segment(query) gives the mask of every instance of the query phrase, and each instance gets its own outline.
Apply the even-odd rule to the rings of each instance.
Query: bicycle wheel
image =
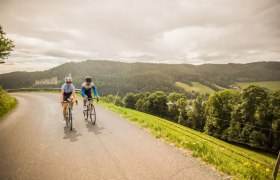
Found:
[[[88,110],[84,110],[83,112],[85,120],[89,119],[88,118]]]
[[[68,108],[68,124],[69,130],[72,130],[72,115],[71,108]]]
[[[96,123],[96,113],[95,108],[93,104],[91,104],[90,112],[90,116],[91,122],[93,125]]]
[[[65,117],[66,125],[67,127],[69,123],[69,106],[67,102],[66,111]]]

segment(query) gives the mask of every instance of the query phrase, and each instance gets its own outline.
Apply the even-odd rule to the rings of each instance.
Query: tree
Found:
[[[107,103],[114,103],[114,95],[110,94],[105,97],[101,99],[103,100],[103,101]]]
[[[169,94],[167,98],[169,102],[176,103],[180,98],[184,98],[184,96],[182,94],[174,92],[173,92]]]
[[[124,103],[125,107],[133,109],[135,109],[135,105],[138,99],[136,94],[131,93],[127,93],[124,98]]]
[[[173,92],[174,93],[170,93],[167,98],[168,102],[168,109],[169,117],[170,117],[172,121],[177,122],[178,122],[179,117],[180,113],[179,108],[179,99],[184,98],[184,96],[182,94]],[[181,120],[182,122],[182,119]]]
[[[144,99],[139,98],[136,103],[135,106],[136,110],[143,112],[148,112],[148,108],[149,104],[148,106],[148,101]]]
[[[115,97],[114,95],[115,102],[114,103],[115,105],[123,107],[124,105],[123,101],[121,97],[116,95]]]
[[[272,144],[274,148],[275,146],[278,151],[280,150],[280,90],[278,90],[271,94],[270,95],[270,103],[272,111],[273,116],[273,120],[272,123],[274,124],[274,128],[272,134]]]
[[[270,148],[272,145],[272,132],[268,129],[272,129],[272,119],[273,121],[272,109],[269,102],[269,94],[267,89],[254,85],[250,85],[241,92],[240,102],[236,105],[232,114],[232,119],[231,124],[234,123],[240,124],[238,131],[241,133],[234,139],[235,143],[237,140],[242,143],[248,144],[251,146],[265,148]]]
[[[187,124],[185,122],[187,118],[187,109],[186,111],[187,103],[188,102],[185,98],[181,97],[181,98],[177,100],[177,105],[179,113],[178,118],[178,123],[182,125],[183,125]]]
[[[242,98],[244,105],[244,107],[247,113],[247,120],[252,124],[256,123],[259,119],[261,120],[263,116],[265,116],[266,115],[262,113],[262,110],[267,109],[268,105],[268,93],[266,89],[255,85],[250,85],[242,91]]]
[[[202,96],[198,96],[193,102],[193,105],[191,109],[189,110],[187,115],[188,117],[186,124],[186,126],[187,126],[194,129],[201,131],[203,131],[205,124],[205,103],[203,101]]]
[[[158,116],[162,117],[166,116],[168,108],[167,103],[167,98],[165,93],[161,91],[157,91],[155,92],[150,94],[148,98],[149,106],[149,112],[155,115],[160,115]]]
[[[143,112],[149,113],[148,112],[149,108],[148,110],[149,105],[148,98],[150,94],[151,93],[148,92],[144,93],[139,93],[138,95],[138,99],[135,105],[136,110]]]
[[[6,34],[3,30],[2,26],[0,24],[0,59],[3,59],[7,57],[13,49],[14,48],[13,41],[5,37],[5,33]]]
[[[226,131],[225,130],[230,127],[231,114],[234,108],[236,103],[238,100],[238,91],[230,90],[223,90],[211,95],[208,101],[207,100],[206,111],[206,119],[205,132],[208,134],[218,138],[227,139]]]

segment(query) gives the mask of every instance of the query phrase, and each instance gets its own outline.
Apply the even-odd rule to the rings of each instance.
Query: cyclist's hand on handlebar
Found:
[[[72,99],[73,104],[75,101],[76,103],[76,105],[78,101],[77,100],[77,99]]]

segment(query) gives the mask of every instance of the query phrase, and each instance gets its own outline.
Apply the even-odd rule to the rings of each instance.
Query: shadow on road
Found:
[[[70,140],[70,142],[74,142],[77,141],[79,136],[81,136],[81,133],[78,133],[76,129],[74,127],[71,132],[68,128],[68,127],[65,126],[64,129],[64,135],[63,139]]]
[[[93,132],[97,135],[102,134],[102,130],[106,128],[103,127],[98,127],[100,126],[96,123],[95,125],[90,124],[92,123],[87,122],[86,126],[88,130],[88,132]]]

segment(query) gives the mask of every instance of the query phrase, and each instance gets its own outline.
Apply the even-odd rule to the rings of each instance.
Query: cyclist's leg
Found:
[[[64,95],[63,100],[64,101],[63,106],[63,114],[64,120],[66,117],[66,113],[67,103],[66,103],[68,96],[66,95]]]
[[[72,95],[69,97],[71,101],[71,108],[73,108],[74,101],[73,103],[74,99],[74,97]]]
[[[86,106],[86,98],[84,98],[83,101],[84,106]]]
[[[93,96],[92,98],[92,94],[88,94],[87,97],[88,95],[88,99],[89,101],[92,100]]]
[[[63,114],[64,120],[66,117],[66,113],[67,103],[63,103]]]
[[[92,100],[92,96],[91,93],[87,93],[86,96],[87,96],[87,100],[90,102]],[[89,104],[88,102],[88,107],[86,108],[89,108]]]

